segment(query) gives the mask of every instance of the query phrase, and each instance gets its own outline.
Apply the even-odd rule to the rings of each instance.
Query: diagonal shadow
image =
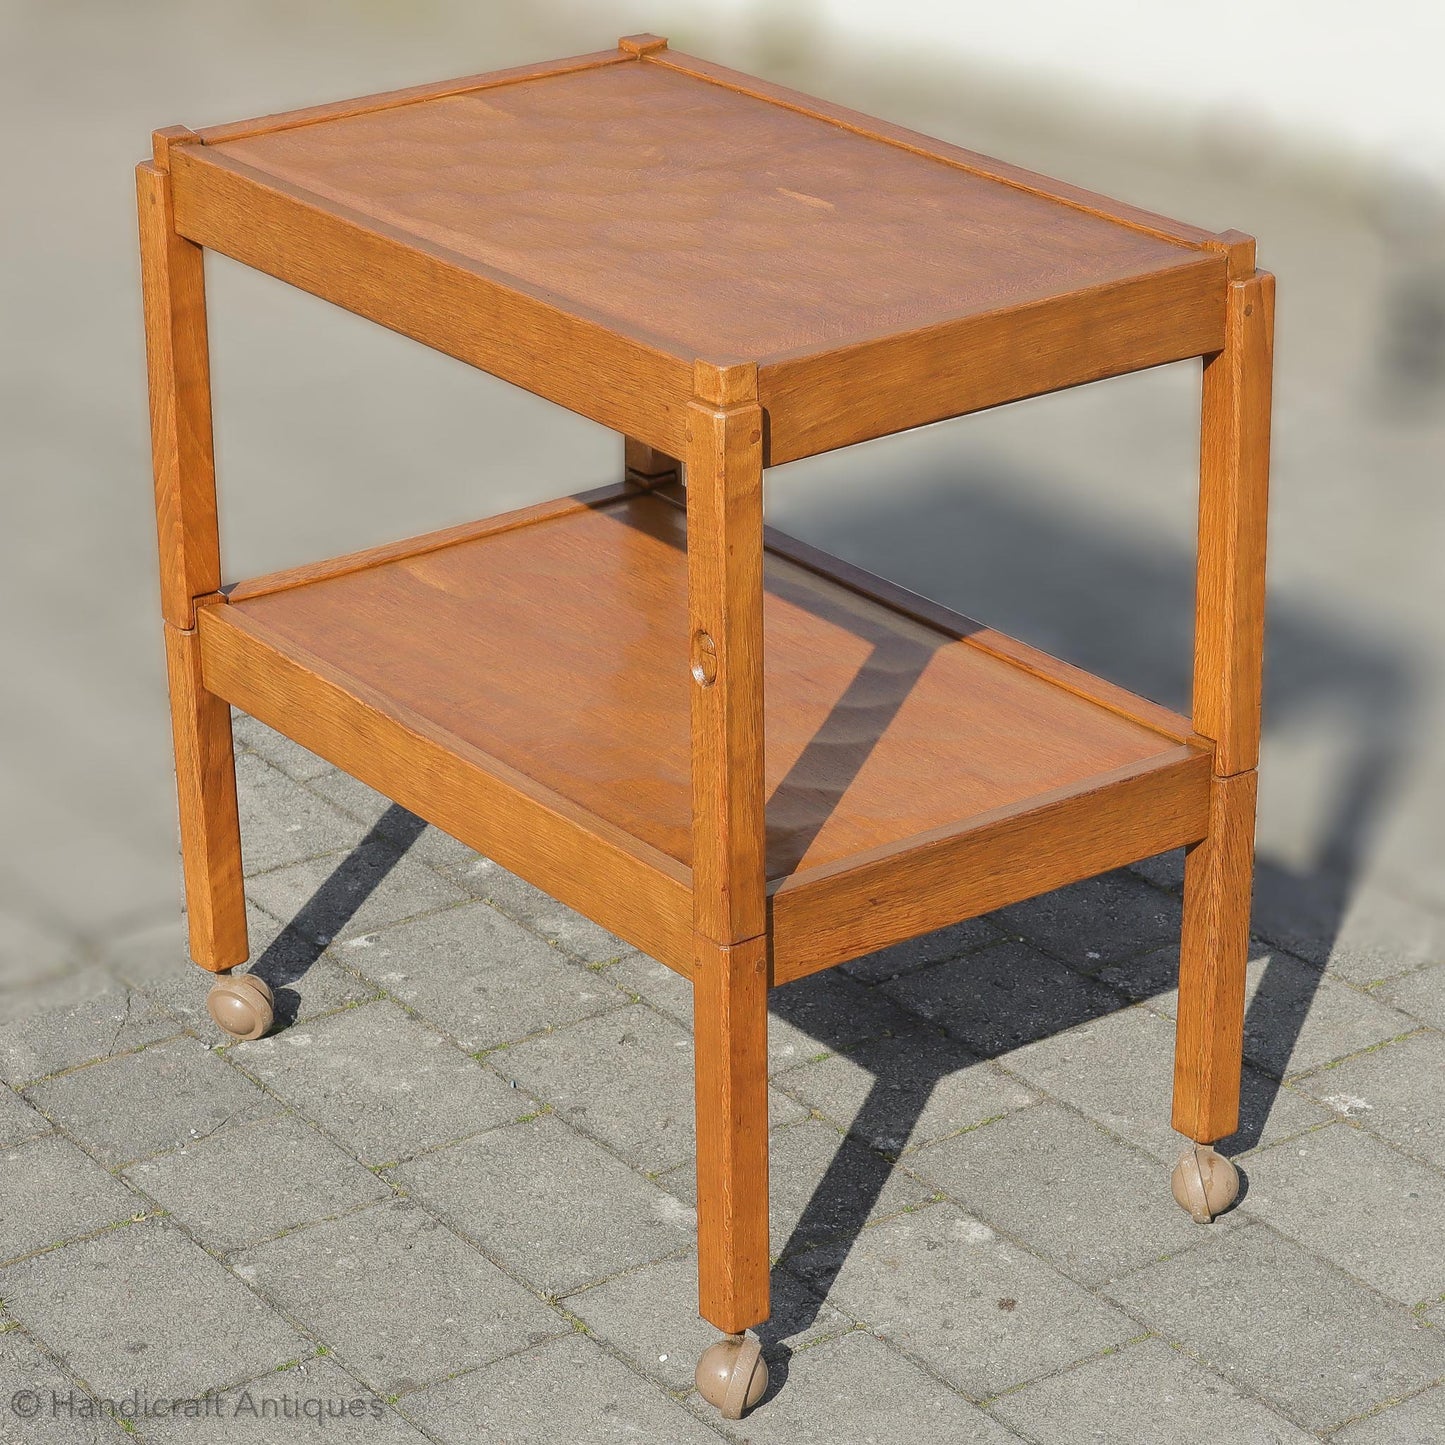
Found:
[[[1192,558],[1178,551],[1138,548],[1103,528],[1031,508],[1005,475],[962,486],[953,475],[940,475],[912,518],[889,506],[864,504],[842,527],[830,511],[831,534],[810,538],[853,560],[1095,671],[1187,713],[1192,631]],[[1254,932],[1269,954],[1246,1011],[1246,1068],[1239,1131],[1220,1146],[1232,1154],[1258,1145],[1356,888],[1384,802],[1398,786],[1410,754],[1419,685],[1395,642],[1271,599],[1265,721],[1282,732],[1322,712],[1333,717],[1348,754],[1333,775],[1333,800],[1314,868],[1297,872],[1263,855],[1257,860]],[[1155,948],[1124,962],[1117,1001],[1094,991],[1063,1002],[1030,1030],[1025,1010],[1005,1022],[1006,1046],[980,1049],[972,1036],[955,1061],[919,1053],[907,1036],[855,1042],[856,1029],[837,1030],[790,994],[808,982],[774,989],[769,1012],[807,1031],[821,1046],[869,1069],[875,1075],[866,1097],[778,1256],[780,1263],[827,1240],[831,1248],[815,1256],[806,1282],[820,1309],[856,1237],[875,1213],[895,1163],[938,1085],[954,1071],[1172,989],[1175,957]],[[787,1358],[783,1338],[812,1324],[796,1310],[758,1330],[772,1358]],[[1180,879],[1176,858],[1166,865],[1161,884],[1178,900]],[[969,966],[957,953],[925,967]],[[1063,558],[1071,559],[1072,574],[1059,576]],[[1067,910],[1054,926],[1068,928]]]
[[[250,970],[271,986],[275,999],[275,1027],[285,1027],[295,1021],[300,999],[292,985],[300,980],[396,865],[427,825],[422,819],[393,803],[351,852],[347,854],[256,961]]]
[[[851,633],[870,644],[870,653],[767,801],[767,853],[770,876],[795,871],[939,649],[952,640],[938,633],[930,639],[885,626],[861,609],[848,614],[846,624]],[[769,569],[768,591],[806,610],[817,611],[818,597],[786,576],[779,568]]]

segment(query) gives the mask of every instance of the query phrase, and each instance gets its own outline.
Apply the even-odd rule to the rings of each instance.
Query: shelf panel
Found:
[[[585,505],[573,501],[452,534],[405,557],[391,548],[330,575],[323,569],[245,586],[202,615],[206,685],[387,793],[675,966],[688,970],[690,821],[685,512],[664,496],[611,491]],[[852,933],[923,932],[936,916],[997,895],[1015,875],[1018,898],[1204,834],[1210,745],[1189,736],[1187,721],[880,583],[870,597],[860,574],[798,546],[795,558],[769,552],[765,611],[768,864],[780,978],[847,957]],[[630,903],[611,896],[623,876],[648,899],[632,911],[668,914],[666,922],[616,915]],[[464,770],[471,813],[434,782],[440,768],[454,793]],[[1023,850],[1011,873],[996,860],[993,838]],[[890,911],[876,902],[881,888],[915,899]],[[372,760],[378,728],[390,730],[384,761]],[[834,919],[858,921],[822,928],[820,899]],[[411,766],[404,753],[425,743]]]

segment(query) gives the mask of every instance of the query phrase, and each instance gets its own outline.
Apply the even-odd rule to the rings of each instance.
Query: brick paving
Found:
[[[153,926],[117,940],[85,969],[56,976],[1,1033],[0,1376],[81,1400],[131,1391],[216,1396],[216,1418],[130,1421],[132,1439],[294,1440],[303,1422],[247,1414],[260,1398],[354,1398],[357,1440],[943,1441],[1196,1441],[1201,1418],[1248,1445],[1335,1438],[1342,1444],[1436,1440],[1445,1399],[1445,1158],[1440,1129],[1445,972],[1426,950],[1374,985],[1256,940],[1246,1124],[1231,1145],[1248,1183],[1241,1205],[1210,1228],[1195,1227],[1169,1198],[1170,935],[1178,923],[1177,869],[1152,862],[916,942],[775,995],[771,1031],[775,1320],[763,1329],[774,1395],[743,1423],[722,1423],[690,1389],[695,1354],[712,1338],[694,1304],[690,998],[666,970],[238,714],[256,969],[277,988],[282,1023],[266,1040],[226,1044],[200,1011],[208,979],[186,961],[179,925]],[[38,1420],[22,1441],[120,1439],[107,1419]]]
[[[0,1445],[87,1445],[122,1440],[268,1445],[327,1435],[371,1445],[424,1441],[1074,1442],[1431,1445],[1445,1439],[1442,1090],[1445,1077],[1445,602],[1438,559],[1445,441],[1439,382],[1384,371],[1400,277],[1367,196],[1313,184],[1269,154],[1103,115],[1043,89],[959,82],[959,60],[847,51],[836,34],[746,37],[671,26],[689,48],[1202,225],[1248,227],[1281,279],[1260,851],[1243,1119],[1230,1142],[1249,1187],[1233,1215],[1196,1231],[1167,1196],[1177,854],[913,942],[774,995],[770,1047],[776,1168],[774,1319],[762,1332],[776,1389],[763,1410],[727,1427],[689,1393],[692,1364],[713,1333],[694,1314],[688,988],[684,981],[272,732],[240,725],[254,960],[278,992],[278,1033],[260,1043],[224,1047],[203,1012],[207,980],[184,959],[154,577],[130,167],[158,122],[206,123],[554,53],[605,45],[637,22],[614,7],[480,7],[441,0],[418,27],[379,7],[351,7],[342,32],[318,9],[232,4],[223,35],[172,6],[89,7],[84,27],[33,6],[0,49],[0,110],[16,134],[44,133],[43,164],[25,173],[33,220],[6,239],[14,346],[0,360],[14,525],[0,528],[0,656],[9,679],[0,797]],[[815,543],[1186,711],[1198,377],[1176,366],[788,467],[769,491],[772,519]],[[617,438],[226,265],[211,266],[228,575],[240,577],[503,509],[616,475]],[[133,1389],[212,1396],[207,1416],[118,1425],[87,1407]],[[349,1400],[345,1427],[264,1413],[259,1402]],[[7,1406],[25,1388],[65,1407],[21,1423]]]

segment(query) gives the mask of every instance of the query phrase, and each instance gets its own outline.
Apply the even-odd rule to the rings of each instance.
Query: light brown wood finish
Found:
[[[669,486],[680,482],[682,473],[680,461],[631,437],[625,437],[624,442],[624,474],[628,481],[650,489]]]
[[[543,63],[482,73],[283,112],[240,122],[203,128],[195,133],[202,142],[212,146],[332,120],[373,113],[465,93],[474,93],[517,83],[567,75],[580,70],[627,62],[630,56],[611,49]]]
[[[505,532],[568,516],[578,512],[599,509],[630,494],[634,489],[625,482],[605,485],[571,496],[555,499],[408,539],[339,556],[247,580],[225,589],[228,600],[236,604],[266,595],[416,557]]]
[[[211,971],[224,971],[244,962],[249,954],[230,708],[203,683],[200,644],[196,631],[183,631],[163,623],[171,707],[190,956],[197,964]]]
[[[702,936],[697,937],[694,986],[695,1092],[697,1151],[698,1251],[699,1313],[724,1332],[735,1333],[766,1320],[769,1314],[769,1267],[767,1044],[768,968],[766,942],[760,937],[727,949]]]
[[[137,166],[137,194],[149,379],[152,446],[163,616],[174,628],[194,627],[194,598],[217,591],[221,580],[214,466],[202,249],[175,233],[169,176],[152,162]]]
[[[1026,303],[975,316],[961,316],[817,353],[771,358],[760,367],[760,398],[770,417],[768,462],[776,465],[883,435],[988,408],[1007,402],[1201,354],[1216,345],[1223,331],[1223,258],[1209,256],[1183,267],[1079,291],[1065,298]]]
[[[781,984],[922,933],[986,913],[1201,837],[1208,826],[1210,775],[1208,754],[1181,745],[1158,756],[1014,806],[1000,808],[926,835],[854,856],[842,863],[802,870],[778,883],[772,893],[770,926],[774,984]]]
[[[246,961],[248,948],[230,710],[203,686],[198,639],[194,631],[197,597],[216,594],[220,571],[202,250],[175,233],[169,174],[154,162],[137,166],[137,196],[148,367],[161,600],[170,694],[182,856],[191,955],[202,967],[219,972]],[[190,133],[176,127],[156,134],[155,153],[163,162]]]
[[[1174,1121],[1199,1141],[1223,1137],[1237,1117],[1258,715],[1272,281],[1254,273],[1250,237],[1202,232],[683,55],[642,34],[607,53],[190,132],[162,132],[140,182],[157,447],[157,498],[187,873],[198,959],[218,968],[245,955],[226,698],[692,978],[695,986],[700,1309],[730,1334],[768,1315],[767,986],[1181,843],[1188,845]],[[762,527],[762,467],[964,412],[1192,355],[1205,355],[1195,718],[1187,720]],[[218,591],[199,245],[206,245],[544,396],[626,436],[622,485]]]
[[[687,452],[687,579],[691,690],[691,816],[695,931],[717,943],[732,944],[761,935],[765,928],[765,864],[762,417],[755,402],[722,411],[698,403],[692,407]]]
[[[681,972],[691,969],[691,889],[687,868],[443,728],[272,627],[244,605],[225,605],[201,610],[205,686],[356,777]],[[299,595],[287,591],[276,602]]]
[[[1212,1143],[1233,1133],[1238,1126],[1252,878],[1257,774],[1251,771],[1213,780],[1209,835],[1187,851],[1175,1056],[1173,1126],[1199,1143]]]
[[[1214,782],[1209,836],[1187,853],[1175,1070],[1174,1126],[1198,1142],[1213,1143],[1237,1128],[1241,1073],[1245,978],[1248,949],[1262,680],[1266,532],[1275,278],[1265,272],[1229,284],[1225,349],[1206,359],[1203,385],[1194,697],[1194,724],[1214,741]],[[1249,238],[1230,232],[1229,240],[1241,262],[1253,254]]]
[[[1051,822],[1056,805],[1074,796],[1143,789],[1149,801],[1128,829],[1079,827],[1073,862],[1079,874],[1203,836],[1204,800],[1179,744],[1207,758],[1209,745],[1190,735],[1187,720],[768,529],[764,574],[766,870],[776,887],[774,966],[779,980],[842,957],[855,927],[854,953],[911,935],[951,908],[996,906],[1027,896],[1034,874],[1023,868],[1013,883],[989,869],[951,876],[943,864],[909,875],[919,858],[946,859],[953,846],[985,859],[989,830],[1004,830],[1024,854],[1059,862],[1068,833]],[[306,746],[353,772],[369,766],[353,744],[367,706],[425,723],[440,746],[495,765],[501,778],[526,777],[586,825],[608,831],[646,872],[659,859],[683,887],[651,902],[670,941],[647,949],[682,971],[691,967],[692,794],[686,513],[675,500],[622,485],[235,587],[213,623],[247,631],[246,649],[265,645],[251,672],[302,656],[352,698],[345,713],[321,706],[288,671],[262,699],[231,677],[213,682],[229,699],[290,731],[304,726]],[[522,864],[473,831],[466,840],[579,907],[572,885],[543,859]],[[851,922],[810,935],[813,886]],[[910,900],[873,906],[889,878]],[[391,797],[410,783],[362,775]],[[399,799],[441,823],[413,793]],[[637,943],[636,927],[599,919]]]
[[[653,63],[831,124],[865,138],[884,142],[907,152],[945,161],[960,170],[1137,230],[1142,233],[1196,247],[1211,246],[1218,238],[1215,234],[943,141],[889,122],[664,46],[646,59]]]
[[[1220,278],[1232,253],[1228,242],[858,116],[675,55],[644,36],[605,63],[538,69],[487,89],[479,76],[431,95],[388,97],[201,133],[206,142],[177,157],[178,220],[184,234],[590,416],[673,456],[681,452],[689,361],[725,354],[759,365],[758,395],[769,416],[768,465],[1044,391],[1218,349],[1224,338]]]
[[[1193,721],[1199,732],[1216,741],[1216,773],[1227,776],[1256,766],[1260,733],[1274,301],[1274,277],[1261,272],[1228,287],[1228,320],[1225,349],[1205,360],[1203,386]]]
[[[543,287],[518,283],[456,253],[266,175],[212,147],[184,147],[173,157],[178,228],[190,239],[551,400],[579,414],[675,454],[684,444],[686,408],[691,396],[692,361],[620,321],[598,319],[586,306],[562,306]]]

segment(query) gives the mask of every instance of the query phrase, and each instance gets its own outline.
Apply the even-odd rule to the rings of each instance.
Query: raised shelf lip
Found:
[[[1222,236],[998,160],[936,138],[685,53],[664,49],[639,57],[643,61],[830,124],[865,138],[952,166],[978,177],[1058,203],[1182,247],[1213,250],[1227,248]]]
[[[199,128],[192,133],[200,143],[213,146],[334,120],[345,119],[453,96],[479,92],[525,82],[559,77],[616,64],[634,63],[641,57],[619,50],[610,50],[487,72],[279,112],[245,120]]]

